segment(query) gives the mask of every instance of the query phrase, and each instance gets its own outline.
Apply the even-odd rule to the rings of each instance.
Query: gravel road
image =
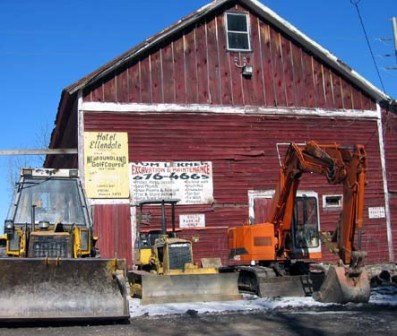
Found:
[[[159,335],[170,336],[196,336],[200,335],[213,336],[235,336],[263,335],[276,336],[317,335],[321,336],[336,335],[369,335],[373,336],[380,335],[397,335],[397,306],[392,306],[369,305],[348,305],[323,308],[319,307],[310,308],[287,308],[258,312],[243,312],[200,314],[193,310],[188,311],[182,315],[177,315],[150,317],[144,316],[133,318],[127,323],[123,324],[71,325],[51,325],[14,327],[10,326],[3,326],[0,330],[0,335],[15,336],[50,336],[54,335],[61,336],[126,336],[130,335],[139,336]]]

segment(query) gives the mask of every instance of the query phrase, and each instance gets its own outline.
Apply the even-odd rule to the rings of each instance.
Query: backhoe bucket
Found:
[[[319,302],[328,303],[338,303],[343,304],[351,302],[354,303],[368,303],[370,295],[370,286],[367,272],[363,270],[354,274],[350,274],[344,266],[331,266],[319,291],[313,294],[313,298]]]
[[[95,258],[77,259],[8,258],[0,258],[0,321],[4,322],[17,320],[34,322],[42,320],[124,320],[129,318],[126,282],[126,266],[124,260],[114,259],[99,259]]]
[[[227,301],[238,300],[242,298],[238,290],[238,274],[233,272],[227,273],[203,274],[193,274],[161,275],[153,274],[146,272],[136,271],[129,274],[132,295],[141,298],[141,304],[171,303],[192,302]]]

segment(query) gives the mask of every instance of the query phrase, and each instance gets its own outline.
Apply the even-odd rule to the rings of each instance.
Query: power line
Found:
[[[381,77],[379,69],[373,52],[370,43],[368,36],[363,20],[358,4],[362,1],[360,0],[350,0],[351,4],[356,8],[357,14],[359,18],[364,34],[372,59],[373,62],[381,85],[382,87],[383,92],[386,92],[383,81]]]

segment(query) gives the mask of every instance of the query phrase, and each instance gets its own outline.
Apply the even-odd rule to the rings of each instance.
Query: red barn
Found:
[[[363,242],[370,263],[394,261],[397,239],[397,123],[395,102],[322,47],[256,0],[221,0],[210,3],[63,90],[49,148],[78,148],[78,156],[47,156],[45,166],[50,167],[78,167],[87,187],[102,257],[126,257],[132,266],[136,223],[136,206],[140,200],[159,197],[177,197],[181,199],[176,216],[180,235],[197,240],[194,246],[196,259],[204,257],[221,257],[224,264],[228,263],[227,228],[261,220],[262,210],[255,206],[276,184],[280,162],[289,142],[303,143],[312,139],[321,143],[364,144],[368,154],[368,167]],[[323,176],[311,176],[302,180],[300,189],[315,191],[319,196],[321,226],[322,230],[333,230],[337,221],[341,187],[327,184]],[[102,173],[115,174],[113,168],[122,166],[123,183],[114,189],[110,179],[101,180]],[[117,148],[119,135],[127,135],[119,141],[127,148],[126,157],[116,154],[106,155],[106,145]],[[325,254],[324,259],[331,259],[331,255]]]

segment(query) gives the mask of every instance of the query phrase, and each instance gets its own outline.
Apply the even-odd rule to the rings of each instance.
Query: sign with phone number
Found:
[[[179,204],[208,204],[213,202],[213,185],[212,162],[190,161],[180,161],[176,162],[142,162],[130,163],[130,191],[132,204],[137,204],[142,201],[148,200],[175,199],[180,199]]]

